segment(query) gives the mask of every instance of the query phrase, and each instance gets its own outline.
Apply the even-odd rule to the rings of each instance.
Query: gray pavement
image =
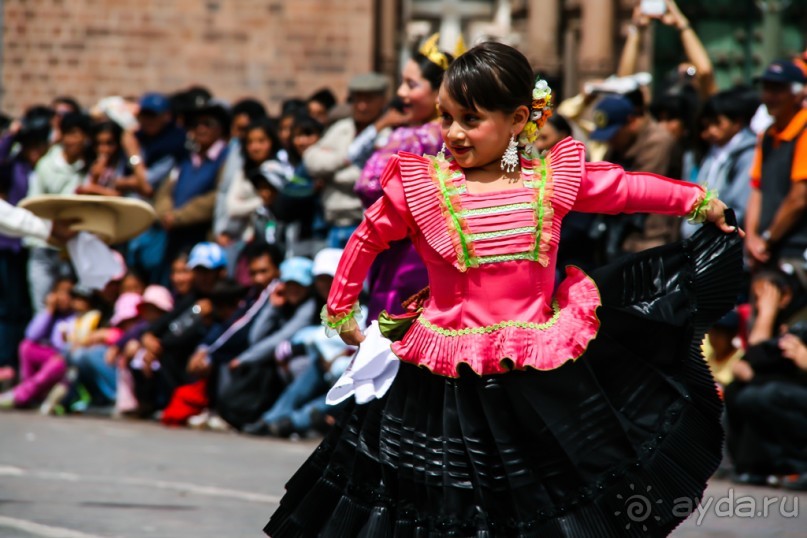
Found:
[[[265,522],[276,506],[287,478],[317,445],[312,441],[292,442],[250,438],[238,435],[165,428],[157,424],[92,418],[46,418],[30,413],[0,413],[0,538],[89,538],[258,537]],[[737,487],[727,482],[713,480],[704,498],[710,503],[701,516],[697,512],[672,535],[679,538],[712,538],[807,537],[807,515],[795,515],[800,509],[807,514],[807,495],[767,488]],[[767,516],[761,513],[766,497],[769,503]]]

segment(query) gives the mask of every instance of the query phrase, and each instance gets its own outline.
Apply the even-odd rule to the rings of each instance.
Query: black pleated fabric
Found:
[[[707,326],[732,307],[741,285],[741,240],[736,234],[726,235],[707,225],[690,240],[641,253],[592,273],[602,294],[601,329],[583,356],[552,371],[526,370],[481,378],[468,369],[454,380],[404,362],[385,398],[351,408],[287,484],[287,491],[264,531],[275,538],[319,536],[326,537],[585,537],[667,536],[695,507],[720,460],[723,435],[720,420],[721,405],[712,376],[700,354],[700,343]],[[642,502],[644,512],[631,512]]]

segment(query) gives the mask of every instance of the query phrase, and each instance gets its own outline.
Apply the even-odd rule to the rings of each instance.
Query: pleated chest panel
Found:
[[[516,260],[532,260],[547,266],[553,236],[552,175],[545,158],[522,162],[522,174],[523,186],[495,192],[478,194],[469,193],[462,169],[439,157],[411,160],[402,157],[401,164],[403,181],[410,209],[429,245],[460,271],[487,264]]]

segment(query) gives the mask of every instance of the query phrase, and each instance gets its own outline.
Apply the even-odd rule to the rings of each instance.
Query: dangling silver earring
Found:
[[[446,158],[445,153],[446,147],[445,143],[443,143],[441,148],[437,155],[437,158],[441,159],[445,159]]]
[[[501,159],[501,169],[506,171],[508,173],[512,173],[516,169],[519,160],[518,155],[518,146],[514,136],[512,133],[508,146]]]

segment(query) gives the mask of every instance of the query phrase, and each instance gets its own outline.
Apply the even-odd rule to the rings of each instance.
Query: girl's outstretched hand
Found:
[[[350,346],[357,346],[365,339],[364,335],[358,327],[357,327],[352,330],[347,332],[340,333],[340,337],[344,343]]]
[[[727,207],[725,203],[718,199],[714,199],[709,205],[707,212],[706,220],[715,224],[719,229],[725,233],[733,233],[735,230],[739,233],[740,237],[745,237],[745,233],[741,228],[729,225],[726,221],[725,214]]]

